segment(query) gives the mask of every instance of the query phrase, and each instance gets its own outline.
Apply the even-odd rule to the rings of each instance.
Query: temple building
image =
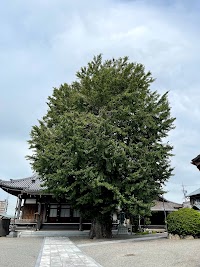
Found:
[[[42,229],[47,230],[63,229],[64,230],[82,230],[89,229],[91,224],[91,220],[85,220],[80,216],[79,211],[72,208],[70,204],[64,199],[58,200],[43,186],[43,182],[40,180],[38,175],[34,175],[27,178],[7,181],[3,180],[0,180],[0,188],[9,193],[17,197],[17,204],[13,223],[19,228],[32,228],[36,230]],[[182,207],[182,205],[167,200],[160,196],[154,201],[154,205],[151,209],[152,213],[151,219],[151,227],[159,225],[164,227],[167,214]],[[117,224],[117,214],[113,214],[113,224]]]
[[[82,221],[82,220],[78,211],[73,209],[70,205],[66,200],[56,200],[52,194],[47,192],[45,187],[41,185],[44,183],[42,182],[36,174],[31,177],[21,179],[6,181],[0,180],[0,188],[9,193],[17,197],[17,203],[15,215],[15,224],[19,226],[33,227],[37,230],[44,229],[57,229],[59,226],[59,229],[79,229],[81,230],[87,228],[91,224],[87,221]]]

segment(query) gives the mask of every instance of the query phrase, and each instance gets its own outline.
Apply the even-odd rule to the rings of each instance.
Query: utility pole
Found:
[[[187,200],[187,195],[186,197],[187,191],[187,189],[186,191],[183,183],[182,184],[182,190],[184,197],[184,202],[188,201]]]

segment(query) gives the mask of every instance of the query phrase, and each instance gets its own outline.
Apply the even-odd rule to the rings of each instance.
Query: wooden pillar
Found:
[[[42,203],[38,202],[38,213],[40,216],[41,212],[41,204]]]
[[[20,216],[21,206],[22,201],[21,196],[18,196],[18,201],[17,212],[16,217],[18,220]]]
[[[41,219],[40,221],[41,215],[40,217],[41,211],[41,204],[42,203],[38,202],[38,210],[36,214],[36,222],[37,220],[36,230],[40,230],[41,224]]]
[[[81,215],[80,214],[79,225],[79,231],[83,231],[82,223],[83,219]]]

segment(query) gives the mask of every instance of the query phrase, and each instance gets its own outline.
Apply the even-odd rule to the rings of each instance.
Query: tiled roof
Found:
[[[197,195],[200,195],[200,188],[187,195],[189,197]]]
[[[0,180],[0,188],[4,189],[6,191],[18,190],[22,192],[23,193],[35,193],[37,194],[45,189],[47,189],[47,187],[42,186],[43,182],[37,174],[33,175],[33,176],[21,179],[5,181],[6,180]],[[164,200],[164,207],[163,206],[163,198],[161,197],[160,196],[158,201],[157,199],[154,203],[156,204],[151,208],[151,211],[164,211],[164,209],[165,208],[166,211],[172,211],[177,210],[177,209],[182,207],[182,205],[177,203],[171,202],[165,199]],[[199,191],[200,193],[200,188]]]
[[[198,155],[198,156],[191,160],[191,162],[193,165],[197,165],[196,166],[200,171],[200,155]]]
[[[182,208],[182,204],[180,204],[172,202],[166,200],[165,199],[163,204],[163,201],[156,200],[155,202],[154,200],[155,205],[151,208],[151,211],[174,211],[180,208]]]
[[[12,181],[12,179],[8,181],[2,180],[0,180],[0,186],[3,190],[4,188],[6,189],[15,190],[20,190],[24,192],[38,192],[43,190],[46,189],[46,188],[42,186],[42,182],[43,183],[40,179],[38,175],[33,175],[33,176],[26,178],[14,180],[14,178]]]
[[[198,155],[198,156],[193,159],[192,158],[192,163],[195,163],[200,162],[200,155]]]

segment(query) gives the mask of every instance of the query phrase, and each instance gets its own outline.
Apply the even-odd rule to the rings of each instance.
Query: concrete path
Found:
[[[43,246],[36,263],[35,267],[75,267],[101,267],[101,265],[100,265],[91,258],[87,256],[71,241],[66,237],[45,237]]]

